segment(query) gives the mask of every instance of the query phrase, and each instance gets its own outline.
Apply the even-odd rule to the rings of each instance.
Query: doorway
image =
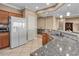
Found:
[[[65,31],[73,31],[73,23],[68,22],[66,23],[65,24]]]

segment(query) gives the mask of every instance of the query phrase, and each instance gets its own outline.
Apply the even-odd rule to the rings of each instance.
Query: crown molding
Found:
[[[10,4],[4,3],[0,3],[3,5],[13,8],[18,10],[22,10],[18,7],[14,6]]]

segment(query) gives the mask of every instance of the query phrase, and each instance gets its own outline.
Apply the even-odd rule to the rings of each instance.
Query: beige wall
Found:
[[[36,39],[37,37],[37,17],[36,13],[30,10],[25,8],[23,13],[25,13],[23,15],[26,20],[27,24],[28,36],[28,40]]]
[[[23,11],[23,15],[24,17],[28,17],[29,15],[34,16],[38,17],[37,16],[36,13],[30,10],[25,8]]]

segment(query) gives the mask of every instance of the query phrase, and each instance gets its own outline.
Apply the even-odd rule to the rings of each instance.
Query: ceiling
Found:
[[[72,4],[68,3],[65,3],[64,5],[55,11],[53,12],[51,11],[46,14],[43,15],[48,16],[54,16],[52,15],[57,16],[61,16],[59,15],[67,16],[67,12],[71,13],[70,14],[70,16],[79,16],[79,3],[70,3]]]
[[[13,6],[15,6],[21,9],[27,8],[33,11],[36,11],[42,9],[47,8],[51,6],[53,6],[57,3],[52,3],[48,4],[44,3],[7,3]]]
[[[68,3],[66,3],[61,7],[59,8],[55,11],[54,12],[52,11],[44,13],[42,14],[45,16],[61,16],[59,15],[67,16],[66,13],[69,12],[70,12],[70,16],[79,16],[79,3],[70,3],[72,4]],[[21,9],[27,8],[33,11],[36,11],[42,9],[47,8],[51,6],[57,4],[55,3],[51,3],[48,5],[45,3],[7,3],[10,5],[15,6]],[[37,7],[39,8],[36,8]]]

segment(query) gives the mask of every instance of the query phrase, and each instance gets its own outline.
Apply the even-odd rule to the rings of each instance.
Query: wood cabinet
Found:
[[[20,14],[13,13],[9,13],[9,16],[21,17],[23,16]]]
[[[7,25],[9,18],[9,16],[22,17],[22,14],[20,14],[9,12],[1,10],[0,11],[0,23],[6,23]]]
[[[47,44],[49,40],[48,35],[47,33],[43,33],[42,36],[42,43],[43,45]]]
[[[8,12],[4,11],[1,11],[0,9],[0,23],[8,23]]]
[[[2,44],[1,43],[2,43],[1,38],[0,38],[0,48],[2,47]],[[1,36],[0,36],[1,37]]]
[[[5,33],[0,33],[0,48],[4,48],[9,46],[9,33],[7,32],[3,32]]]

